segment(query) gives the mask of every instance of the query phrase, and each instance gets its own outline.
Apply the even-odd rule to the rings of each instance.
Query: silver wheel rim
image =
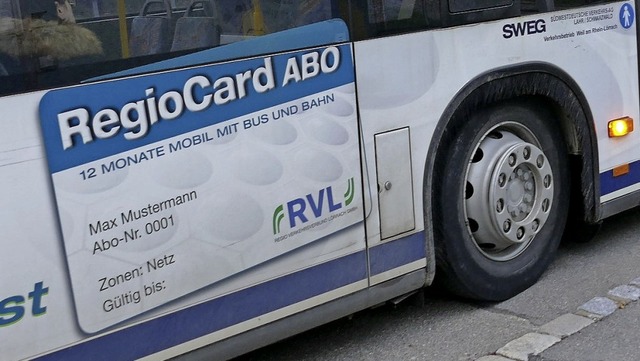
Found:
[[[484,134],[474,151],[466,172],[464,209],[469,233],[479,251],[487,258],[497,261],[507,261],[516,257],[530,245],[547,221],[553,200],[554,179],[551,167],[536,138],[530,130],[519,123],[507,122],[498,125]]]

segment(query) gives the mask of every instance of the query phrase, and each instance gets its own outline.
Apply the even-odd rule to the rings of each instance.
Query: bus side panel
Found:
[[[4,342],[3,356],[11,360],[39,356],[43,359],[132,359],[160,352],[203,337],[212,343],[368,287],[363,218],[359,141],[356,119],[352,51],[348,44],[129,78],[0,99],[3,109],[0,169],[2,209],[0,246],[12,254],[2,265],[0,304],[0,333]],[[244,80],[246,94],[231,97],[232,87],[215,94],[214,85]]]
[[[445,111],[461,90],[474,79],[497,70],[535,63],[550,64],[568,74],[578,85],[585,96],[594,119],[600,160],[600,172],[605,172],[617,165],[640,161],[640,155],[636,150],[640,144],[640,135],[636,132],[625,138],[613,139],[607,137],[607,120],[627,116],[634,118],[636,123],[639,116],[635,10],[631,2],[620,2],[606,5],[548,13],[440,30],[356,42],[354,46],[357,68],[357,84],[367,175],[370,180],[371,216],[366,219],[368,245],[374,249],[392,240],[381,237],[379,215],[379,194],[385,179],[378,179],[375,169],[375,139],[377,135],[406,127],[410,128],[411,159],[397,160],[412,165],[414,205],[417,232],[431,227],[423,223],[424,169],[430,142]],[[625,186],[627,175],[614,180],[618,189]],[[494,98],[510,98],[512,89],[505,89]],[[375,256],[385,257],[383,252],[372,252],[371,264],[376,262]],[[629,193],[633,187],[626,187],[617,196]],[[637,188],[640,179],[629,179]],[[603,194],[603,200],[614,195]]]
[[[27,357],[70,342],[74,339],[69,331],[77,328],[72,312],[73,303],[69,293],[68,276],[64,254],[60,240],[53,199],[37,123],[37,108],[41,92],[24,96],[15,96],[2,99],[4,114],[2,119],[0,177],[3,181],[0,190],[2,205],[0,221],[0,245],[8,254],[2,265],[2,274],[0,278],[0,333],[4,341],[3,358],[16,359]]]

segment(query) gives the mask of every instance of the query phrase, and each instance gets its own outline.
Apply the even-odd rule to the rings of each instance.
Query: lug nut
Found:
[[[502,173],[501,172],[498,179],[498,183],[500,187],[504,187],[504,186],[506,183],[506,174]]]
[[[538,221],[537,219],[532,222],[532,229],[535,233],[538,229],[539,225],[539,219]]]
[[[503,224],[503,230],[505,233],[510,231],[511,226],[511,222],[510,220],[506,220]]]

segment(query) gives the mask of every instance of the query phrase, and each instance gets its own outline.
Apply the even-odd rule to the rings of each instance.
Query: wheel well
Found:
[[[511,68],[498,70],[481,75],[467,84],[450,103],[441,117],[434,133],[425,166],[424,183],[424,204],[426,224],[431,224],[433,218],[432,199],[440,191],[434,179],[440,179],[443,170],[442,163],[447,156],[445,153],[448,145],[455,140],[456,129],[466,122],[470,115],[482,108],[514,100],[527,100],[548,108],[559,122],[567,145],[567,153],[569,157],[571,184],[570,222],[593,224],[599,222],[599,204],[596,199],[599,186],[597,146],[592,114],[584,96],[577,84],[564,71],[545,63],[533,63]],[[433,234],[428,234],[429,240],[433,240]]]

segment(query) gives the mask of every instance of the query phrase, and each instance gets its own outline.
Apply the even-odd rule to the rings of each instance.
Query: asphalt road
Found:
[[[360,312],[347,319],[339,320],[238,358],[236,361],[276,360],[280,361],[343,360],[425,360],[449,361],[474,360],[494,353],[511,341],[531,332],[537,332],[542,325],[568,313],[575,313],[579,307],[595,297],[607,295],[608,291],[640,277],[640,210],[633,210],[606,220],[597,236],[587,244],[567,243],[562,245],[555,261],[537,284],[512,299],[499,303],[480,303],[457,299],[432,289],[426,289],[424,305],[415,297],[395,306],[386,306]],[[545,361],[640,360],[640,305],[633,301],[624,308],[568,337],[531,359]]]

